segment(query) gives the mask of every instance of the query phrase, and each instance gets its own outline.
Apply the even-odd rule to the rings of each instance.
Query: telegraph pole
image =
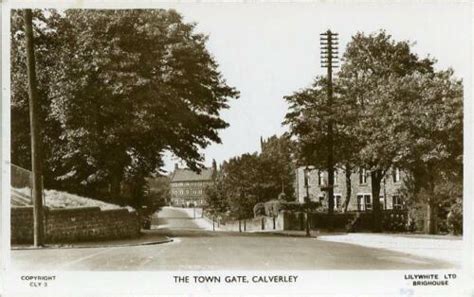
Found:
[[[26,48],[27,63],[28,83],[30,125],[31,141],[32,180],[32,195],[34,207],[34,246],[37,247],[43,246],[44,242],[43,211],[42,190],[42,159],[41,136],[39,119],[40,105],[37,94],[37,82],[35,65],[34,46],[32,22],[32,12],[30,8],[23,10],[25,26]]]
[[[320,35],[321,51],[321,65],[323,68],[327,68],[327,105],[329,112],[329,117],[327,129],[327,147],[328,153],[327,160],[328,182],[328,214],[332,216],[334,209],[334,151],[333,128],[333,93],[332,72],[333,68],[338,68],[338,33],[334,33],[328,30]]]

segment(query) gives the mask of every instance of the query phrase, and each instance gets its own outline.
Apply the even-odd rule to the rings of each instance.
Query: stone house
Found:
[[[310,166],[308,168],[304,167],[297,167],[295,174],[295,192],[298,202],[303,203],[308,193],[310,200],[320,202],[324,207],[328,207],[328,195],[324,188],[327,186],[328,175],[326,171],[316,169]],[[359,169],[351,174],[351,195],[348,207],[348,211],[366,211],[372,209],[373,201],[370,176],[370,172],[363,169]],[[392,168],[386,175],[381,183],[380,197],[378,197],[382,209],[400,209],[404,208],[404,203],[399,191],[402,186],[405,173],[397,168]],[[334,190],[334,201],[335,211],[342,211],[347,191],[345,171],[338,168],[335,173]]]
[[[187,168],[180,168],[176,163],[174,171],[170,174],[170,187],[171,205],[183,207],[202,207],[205,203],[205,191],[206,187],[212,185],[215,174],[215,168],[203,168],[199,174]]]

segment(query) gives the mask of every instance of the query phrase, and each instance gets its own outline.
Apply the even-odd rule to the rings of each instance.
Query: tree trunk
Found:
[[[430,200],[427,204],[427,213],[426,228],[425,232],[429,234],[436,234],[437,232],[437,208],[436,204],[431,201]]]
[[[381,184],[384,174],[382,170],[378,169],[371,171],[371,176],[372,198],[372,223],[373,231],[378,232],[382,231],[381,220],[381,213],[379,197],[380,197]]]
[[[32,195],[34,207],[34,246],[38,247],[44,245],[44,238],[42,188],[42,157],[41,130],[39,118],[40,106],[37,94],[37,82],[35,65],[34,46],[32,19],[32,13],[31,9],[26,9],[22,12],[24,13],[26,46],[27,66],[28,80],[29,106],[31,141],[32,180]]]
[[[122,177],[117,174],[113,174],[111,177],[111,190],[110,195],[111,193],[111,198],[116,201],[120,200],[121,194],[121,183]]]
[[[346,198],[344,204],[344,212],[347,212],[350,201],[351,195],[352,195],[351,180],[352,169],[350,165],[346,164],[345,168],[345,172],[346,190]]]
[[[239,225],[239,232],[242,232],[241,224],[241,220],[240,217],[238,221]]]

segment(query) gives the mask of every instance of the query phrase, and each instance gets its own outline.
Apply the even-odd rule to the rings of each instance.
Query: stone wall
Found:
[[[258,217],[253,219],[241,220],[240,224],[242,232],[249,231],[275,230],[282,230],[280,226],[282,223],[280,219],[280,223],[276,217],[275,220],[275,229],[273,226],[273,218],[267,217]],[[219,230],[226,231],[234,231],[239,232],[239,220],[231,220],[233,221],[219,222],[218,226]]]
[[[140,233],[140,221],[136,212],[130,212],[126,209],[102,210],[97,207],[86,207],[84,208],[56,209],[45,209],[44,225],[45,227],[45,241],[51,243],[66,243],[80,241],[87,241],[130,238],[137,237]],[[11,209],[11,244],[29,243],[33,242],[33,207],[15,207]]]
[[[336,230],[353,232],[370,231],[373,229],[373,212],[349,212],[347,213],[336,213],[331,216],[325,213],[309,213],[311,229],[319,229],[323,230],[328,229],[331,225],[331,229]],[[409,231],[408,222],[409,224],[408,212],[405,210],[385,210],[381,212],[381,220],[377,223],[381,225],[382,230],[392,232],[404,232]],[[280,212],[277,220],[282,222],[281,225],[283,229],[279,230],[305,230],[306,226],[306,214],[303,212],[297,212],[283,211]]]

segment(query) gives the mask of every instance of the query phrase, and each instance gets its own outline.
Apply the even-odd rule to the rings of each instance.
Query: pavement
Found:
[[[76,248],[96,248],[119,247],[131,246],[148,245],[152,245],[157,244],[168,243],[172,241],[172,239],[162,234],[154,232],[146,231],[142,231],[142,233],[139,237],[126,239],[116,240],[96,241],[82,242],[63,244],[46,244],[43,248],[38,248],[28,244],[16,244],[11,247],[12,250],[34,250],[53,249]]]
[[[452,263],[458,267],[462,267],[463,253],[463,244],[462,237],[456,236],[443,236],[400,234],[385,234],[363,233],[351,233],[349,234],[339,234],[323,235],[318,237],[319,240],[334,242],[345,243],[374,248],[379,248],[397,252],[405,253],[411,255],[425,257],[442,260]]]
[[[200,219],[190,215],[190,211],[185,209],[166,207],[152,218],[154,229],[149,231],[147,236],[168,237],[174,241],[156,245],[116,246],[91,248],[46,249],[38,250],[12,250],[11,268],[15,270],[82,270],[105,271],[111,270],[146,271],[173,270],[318,270],[360,269],[364,270],[421,269],[441,269],[457,267],[454,262],[380,248],[363,246],[359,244],[328,241],[313,237],[308,238],[297,234],[218,232],[209,231]]]

